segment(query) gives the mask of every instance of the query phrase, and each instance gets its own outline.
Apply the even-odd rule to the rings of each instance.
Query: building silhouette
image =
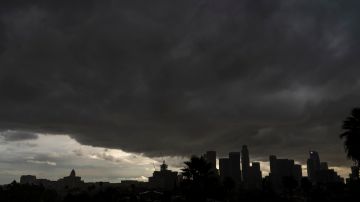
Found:
[[[226,178],[231,178],[231,167],[229,158],[220,158],[219,161],[219,167],[220,177],[223,181]]]
[[[247,183],[249,179],[248,180],[250,166],[250,162],[249,153],[248,149],[246,145],[243,145],[242,148],[241,152],[242,174],[242,178],[245,183]]]
[[[84,183],[85,182],[81,180],[81,177],[77,176],[76,177],[76,173],[74,169],[73,168],[70,174],[71,175],[62,178],[57,181],[57,186],[70,187],[78,187],[83,185]]]
[[[239,184],[241,181],[241,163],[240,152],[230,152],[228,158],[220,158],[219,161],[219,167],[220,177],[223,181],[226,178],[230,178],[237,184]]]
[[[309,158],[307,161],[307,168],[308,176],[311,181],[314,181],[316,177],[316,173],[321,169],[321,165],[319,156],[318,152],[314,151],[310,151],[309,154],[310,157]]]
[[[329,169],[328,164],[327,162],[321,162],[320,165],[320,170],[325,170]]]
[[[252,162],[250,166],[250,160],[249,151],[247,145],[243,145],[242,147],[241,154],[242,176],[244,187],[248,189],[260,189],[262,186],[262,175],[259,162]]]
[[[316,177],[315,175],[314,183],[319,184],[324,184],[339,183],[343,183],[344,181],[344,179],[339,176],[335,170],[331,169],[327,169],[325,170],[320,170],[316,172]]]
[[[151,187],[163,190],[172,190],[177,186],[178,180],[178,172],[173,172],[175,171],[168,170],[168,165],[167,165],[164,160],[163,163],[160,167],[160,171],[155,171],[153,172],[153,176],[149,177],[149,184]]]
[[[233,182],[240,183],[241,181],[241,176],[240,159],[240,152],[230,152],[229,155],[230,177],[235,181]]]
[[[36,184],[37,182],[37,180],[36,176],[32,175],[22,175],[20,178],[20,183],[23,184]]]
[[[275,191],[281,191],[285,188],[283,182],[285,178],[290,178],[294,180],[295,180],[299,185],[302,177],[302,174],[301,165],[299,165],[295,164],[294,160],[288,159],[277,159],[276,155],[271,155],[270,158],[270,169],[269,178],[271,186]]]
[[[261,189],[262,187],[262,173],[260,167],[260,163],[258,162],[252,162],[252,164],[248,171],[246,179],[248,180],[244,181],[245,188],[250,189]]]
[[[343,183],[344,179],[339,176],[335,170],[331,169],[329,169],[328,164],[327,162],[321,162],[320,159],[318,152],[314,151],[310,151],[309,154],[309,158],[307,161],[308,176],[312,183],[314,184],[318,184],[339,183]]]
[[[270,166],[270,172],[263,182],[261,168],[259,162],[251,162],[248,147],[244,144],[240,152],[229,152],[228,157],[219,159],[219,172],[216,172],[222,181],[228,178],[234,181],[237,188],[243,188],[248,190],[261,189],[264,187],[268,188],[272,188],[275,192],[280,193],[289,187],[294,188],[302,183],[302,166],[296,163],[291,159],[279,159],[274,155],[269,156]],[[107,187],[130,187],[134,185],[141,188],[162,191],[173,191],[179,184],[183,178],[176,172],[169,170],[165,160],[160,166],[160,171],[155,170],[147,182],[142,182],[131,180],[124,180],[120,183],[98,182],[93,182],[85,183],[80,176],[77,176],[75,170],[71,170],[70,175],[62,178],[56,181],[52,181],[47,179],[38,179],[33,175],[23,175],[20,179],[20,184],[40,185],[60,191],[75,188],[78,190],[85,190],[89,188],[98,190],[102,190]],[[309,180],[314,186],[321,185],[319,186],[335,183],[343,183],[344,179],[339,176],[335,170],[329,168],[328,162],[321,162],[319,155],[316,151],[311,151],[307,161]],[[211,165],[212,169],[216,169],[216,151],[207,151],[203,156],[207,162]],[[355,181],[359,179],[359,167],[353,165],[352,172],[346,182]]]
[[[216,162],[217,156],[216,151],[207,151],[203,156],[207,162],[211,164],[213,172],[214,170],[216,174],[217,173]]]
[[[47,179],[37,179],[36,176],[30,175],[24,175],[20,177],[20,183],[23,184],[41,185],[45,187],[57,189],[71,188],[78,187],[83,187],[85,184],[83,180],[81,180],[81,177],[75,175],[77,174],[73,168],[69,176],[64,177],[56,181],[52,181]]]

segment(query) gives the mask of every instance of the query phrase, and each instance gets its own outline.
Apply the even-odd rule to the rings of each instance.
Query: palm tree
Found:
[[[344,139],[344,144],[345,150],[349,159],[353,160],[356,165],[360,167],[360,108],[355,108],[351,111],[351,115],[346,118],[343,123],[342,128],[344,131],[341,135],[340,133],[340,138]]]
[[[182,175],[184,176],[185,180],[189,180],[197,182],[201,181],[206,178],[213,174],[212,168],[211,164],[206,161],[203,157],[192,156],[190,160],[183,163],[187,166],[186,167],[182,169]]]
[[[211,184],[211,180],[215,173],[214,172],[210,163],[207,162],[204,157],[192,156],[189,161],[184,162],[185,166],[182,170],[182,175],[184,178],[184,182],[183,184],[186,191],[187,199],[189,201],[206,201],[207,196],[211,195],[213,193],[209,193],[209,185]]]

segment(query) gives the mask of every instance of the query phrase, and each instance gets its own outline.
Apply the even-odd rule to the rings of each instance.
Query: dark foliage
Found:
[[[220,198],[223,194],[222,189],[218,175],[212,169],[211,164],[206,161],[203,157],[192,156],[189,161],[184,162],[186,166],[183,170],[182,174],[184,178],[182,185],[182,189],[188,201],[204,201],[208,198],[213,198],[215,199]]]
[[[360,160],[360,108],[354,108],[351,112],[350,116],[345,119],[343,123],[342,128],[344,131],[340,136],[344,141],[344,145],[347,155],[347,157],[351,159],[359,166]]]
[[[280,193],[276,193],[265,189],[259,190],[247,190],[232,188],[227,185],[222,186],[218,185],[215,189],[204,188],[202,194],[204,195],[199,195],[200,191],[194,186],[192,192],[183,193],[176,191],[171,192],[149,191],[141,192],[129,189],[127,190],[116,188],[107,188],[100,190],[93,189],[90,191],[86,189],[81,191],[57,192],[54,190],[47,189],[41,186],[31,185],[23,185],[14,183],[0,187],[0,201],[3,202],[104,202],[102,201],[111,202],[149,202],[153,201],[164,202],[210,201],[229,202],[269,202],[273,201],[280,202],[336,202],[352,202],[356,201],[358,193],[360,189],[360,183],[355,181],[345,185],[341,183],[327,184],[323,184],[318,186],[314,186],[310,184],[304,179],[302,183],[301,189],[292,189],[293,193],[284,195]],[[294,185],[291,179],[284,180],[284,185],[286,182],[290,186]],[[226,186],[228,191],[224,191]]]

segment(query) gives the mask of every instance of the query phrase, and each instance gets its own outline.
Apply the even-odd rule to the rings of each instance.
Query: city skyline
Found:
[[[106,181],[114,183],[125,180],[148,181],[148,177],[150,177],[155,168],[153,166],[159,167],[165,159],[173,165],[169,169],[179,172],[184,165],[184,161],[190,157],[183,157],[174,161],[171,157],[164,157],[156,159],[152,159],[141,155],[133,156],[129,155],[127,158],[128,160],[137,158],[138,162],[131,165],[127,170],[120,166],[113,165],[113,169],[121,169],[125,172],[135,168],[140,168],[144,169],[142,172],[146,171],[144,175],[138,176],[125,177],[120,174],[117,175],[110,172],[113,176],[101,175],[92,179],[85,175],[85,181],[89,182]],[[8,184],[10,181],[19,179],[21,175],[26,175],[30,174],[44,178],[54,180],[64,175],[64,171],[66,174],[70,168],[76,168],[78,171],[87,170],[87,166],[86,164],[79,167],[77,166],[69,167],[58,170],[59,174],[54,176],[51,171],[44,176],[40,174],[23,172],[10,178],[6,181],[1,182],[0,184]],[[245,144],[241,150],[229,152],[225,155],[219,155],[214,151],[210,151],[212,158],[216,157],[216,169],[220,171],[219,159],[230,158],[226,155],[238,154],[239,159],[238,160],[239,164],[238,166],[242,180],[244,180],[244,167],[243,160],[244,156],[243,153],[246,146]],[[120,159],[126,157],[126,152],[121,151],[123,156],[117,159],[111,153],[119,152],[120,150],[114,150],[110,151],[104,148],[97,151],[100,152],[92,156],[93,160],[102,162],[107,161],[114,163],[115,162],[120,163]],[[254,163],[258,162],[262,177],[269,176],[271,166],[270,161],[262,161],[255,158],[249,158],[248,162],[250,166]],[[351,167],[338,168],[330,164],[328,169],[335,169],[344,179],[349,177],[351,171]],[[302,166],[302,176],[308,176],[307,164],[309,160],[305,158],[304,160],[294,159],[294,162]],[[39,161],[29,158],[27,163],[40,165],[44,164],[50,167],[56,167],[56,162]],[[100,172],[101,168],[98,169],[94,168],[92,172],[99,174],[104,172]],[[319,154],[315,151],[309,151],[305,155],[314,153]],[[206,152],[203,157],[205,157],[210,152]],[[84,155],[87,150],[83,148]],[[248,150],[247,155],[251,156]],[[147,161],[147,165],[143,163]],[[282,155],[277,157],[282,158]],[[101,152],[108,152],[107,154]],[[302,164],[299,162],[305,162]],[[230,177],[233,174],[229,174]],[[288,156],[287,158],[292,158]],[[82,174],[88,173],[86,172]]]
[[[0,184],[6,184],[24,174],[33,174],[43,178],[59,178],[73,168],[83,175],[85,181],[103,180],[117,182],[126,179],[146,180],[165,159],[171,170],[179,170],[192,154],[202,155],[207,150],[217,151],[223,167],[229,169],[228,175],[237,179],[245,174],[233,169],[238,168],[238,156],[247,153],[243,145],[248,145],[250,162],[257,161],[261,164],[246,165],[244,171],[255,179],[259,177],[259,166],[265,177],[270,171],[269,155],[277,155],[275,161],[298,174],[300,164],[303,175],[307,173],[306,169],[309,164],[315,180],[322,181],[321,176],[333,175],[332,167],[344,177],[350,173],[353,162],[347,158],[346,146],[347,134],[357,134],[350,130],[341,138],[343,122],[360,102],[360,61],[358,55],[360,48],[359,26],[360,18],[358,1],[268,0],[230,0],[225,1],[209,0],[106,1],[100,0],[50,1],[1,0],[0,8]],[[308,156],[311,150],[317,151],[324,163]],[[279,181],[279,175],[272,178]]]

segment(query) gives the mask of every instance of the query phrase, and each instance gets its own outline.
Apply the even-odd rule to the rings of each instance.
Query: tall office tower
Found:
[[[249,170],[247,182],[245,183],[245,187],[251,189],[261,189],[262,187],[262,174],[260,168],[260,163],[258,162],[252,162],[252,164]]]
[[[269,159],[270,161],[270,173],[275,173],[276,171],[276,163],[277,157],[275,155],[271,155]]]
[[[211,164],[213,170],[216,170],[216,151],[207,151],[205,155],[205,158],[207,162]]]
[[[231,177],[230,160],[227,158],[220,158],[219,161],[219,166],[220,176],[222,180],[226,178],[227,177]]]
[[[311,179],[309,180],[314,180],[316,178],[316,174],[320,169],[321,167],[319,155],[316,151],[310,151],[309,153],[310,157],[307,161],[307,167],[308,177]]]
[[[328,170],[329,168],[328,167],[328,163],[326,162],[321,162],[320,165],[320,170]]]
[[[293,175],[294,179],[298,182],[301,182],[302,176],[302,169],[301,165],[294,164],[293,171]]]
[[[242,146],[241,155],[242,173],[243,179],[245,183],[247,180],[248,179],[250,166],[249,153],[248,149],[246,145],[244,145]]]
[[[234,181],[235,182],[239,183],[241,181],[241,177],[240,160],[240,152],[230,152],[229,155],[230,167],[231,177]]]
[[[274,190],[275,191],[279,192],[283,190],[284,189],[283,182],[284,177],[290,177],[294,179],[295,179],[299,184],[302,176],[301,167],[301,165],[299,165],[295,164],[294,160],[288,159],[277,159],[276,156],[270,156],[270,169],[269,178],[271,185]]]

